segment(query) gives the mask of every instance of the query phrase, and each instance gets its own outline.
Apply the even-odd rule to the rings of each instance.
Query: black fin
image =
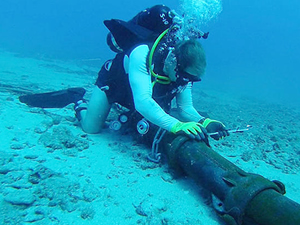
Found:
[[[69,89],[57,91],[52,92],[35,94],[25,95],[19,97],[20,102],[27,104],[29,106],[43,108],[62,108],[68,105],[68,104],[75,103],[80,100],[84,98],[83,97],[86,91],[84,88],[69,88]]]

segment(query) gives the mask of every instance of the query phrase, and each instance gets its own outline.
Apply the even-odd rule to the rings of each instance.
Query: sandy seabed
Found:
[[[187,177],[174,178],[169,171],[167,164],[155,164],[147,160],[148,149],[138,143],[130,136],[106,128],[99,134],[94,135],[84,134],[74,117],[73,104],[61,109],[47,109],[31,108],[19,102],[18,95],[51,91],[80,86],[86,88],[89,96],[98,72],[96,68],[72,62],[65,62],[26,58],[1,50],[0,55],[0,180],[0,224],[76,224],[183,224],[216,225],[222,223],[211,207],[210,200],[202,195],[203,190],[196,185]],[[220,141],[211,140],[212,148],[217,152],[247,172],[257,173],[271,180],[280,180],[285,184],[287,192],[286,196],[299,203],[300,174],[299,170],[300,160],[300,109],[273,104],[232,93],[221,93],[206,87],[201,88],[197,87],[194,94],[194,104],[197,109],[208,113],[210,117],[224,122],[228,128],[244,127],[250,124],[254,128],[242,134],[234,134]]]

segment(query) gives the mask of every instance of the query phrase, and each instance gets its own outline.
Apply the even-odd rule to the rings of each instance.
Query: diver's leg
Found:
[[[107,97],[104,91],[101,90],[96,86],[93,91],[91,98],[89,101],[88,105],[87,110],[82,110],[80,111],[81,123],[82,128],[86,133],[90,133],[92,134],[100,132],[101,128],[102,128],[110,110],[111,106],[108,101]]]

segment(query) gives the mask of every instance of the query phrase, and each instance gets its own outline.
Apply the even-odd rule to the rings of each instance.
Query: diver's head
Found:
[[[172,52],[170,52],[166,59],[165,63],[164,70],[168,75],[172,81],[173,81],[192,82],[200,81],[203,76],[205,72],[206,66],[206,58],[204,50],[200,42],[195,39],[187,40],[182,41],[177,44]]]
[[[145,10],[140,14],[138,19],[137,24],[150,30],[153,31],[158,34],[162,33],[163,31],[167,29],[172,25],[173,19],[175,15],[171,10],[170,8],[164,5],[156,5],[152,7]]]
[[[204,50],[200,42],[195,39],[190,39],[192,40],[186,40],[179,43],[175,46],[175,54],[177,62],[177,66],[176,70],[177,74],[177,78],[182,77],[190,80],[191,81],[200,81],[205,72],[206,66],[206,58]]]

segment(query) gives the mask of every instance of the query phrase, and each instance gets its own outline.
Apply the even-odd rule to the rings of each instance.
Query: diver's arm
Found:
[[[170,131],[173,126],[180,121],[167,114],[157,103],[152,97],[152,89],[151,76],[148,72],[146,65],[147,56],[149,51],[148,45],[140,45],[134,49],[131,53],[129,57],[129,63],[128,68],[129,76],[129,80],[133,95],[134,102],[136,110],[143,116],[152,123],[166,130]]]
[[[179,116],[179,119],[185,122],[189,122],[193,121],[196,122],[200,121],[203,117],[197,112],[193,105],[192,96],[192,83],[188,83],[185,89],[180,93],[176,95],[176,99]]]

